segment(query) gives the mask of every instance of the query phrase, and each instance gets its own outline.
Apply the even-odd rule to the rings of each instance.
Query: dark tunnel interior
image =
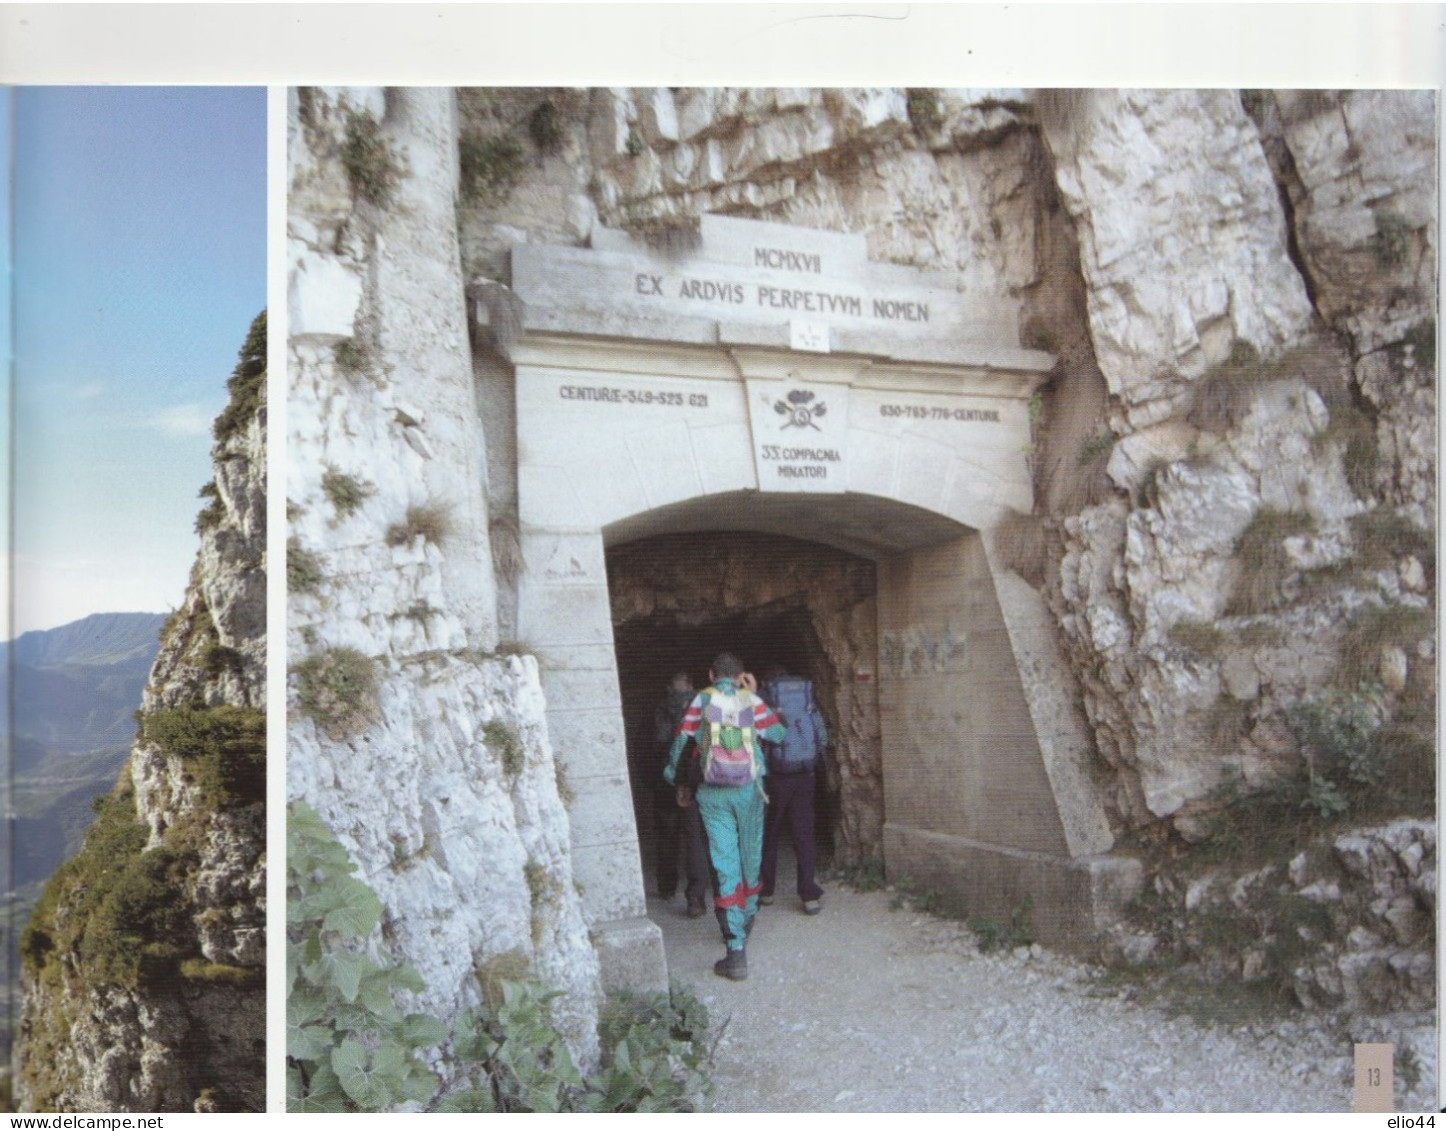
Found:
[[[820,668],[823,653],[808,611],[799,605],[728,610],[700,623],[682,623],[676,614],[659,614],[613,626],[627,744],[629,772],[647,890],[655,891],[655,806],[668,803],[669,792],[660,779],[666,751],[654,742],[654,715],[674,672],[686,669],[698,690],[706,687],[710,663],[719,652],[732,651],[761,682],[775,663],[792,674],[814,680],[819,706],[826,719],[836,716],[827,700],[829,684]],[[832,858],[837,799],[827,792],[827,774],[819,773],[816,803],[818,856],[822,863]],[[791,860],[780,861],[780,886],[791,881]]]

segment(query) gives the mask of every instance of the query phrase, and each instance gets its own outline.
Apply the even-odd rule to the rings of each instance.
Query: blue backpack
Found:
[[[770,772],[785,774],[805,772],[811,770],[827,744],[827,735],[821,716],[814,702],[812,682],[801,677],[768,680],[761,689],[762,696],[786,725],[786,734],[780,743],[763,742]]]

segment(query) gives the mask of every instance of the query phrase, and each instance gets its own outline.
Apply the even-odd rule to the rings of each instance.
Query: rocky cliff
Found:
[[[535,658],[498,641],[491,521],[486,501],[487,457],[474,386],[455,222],[456,139],[453,97],[442,91],[310,90],[295,96],[290,123],[290,260],[288,650],[294,709],[289,727],[288,796],[309,803],[333,830],[387,910],[377,944],[415,968],[424,984],[412,1007],[449,1021],[481,1001],[481,985],[494,968],[524,971],[565,992],[553,1011],[583,1063],[595,1061],[598,969],[571,869],[564,780],[554,767]]]
[[[471,969],[512,947],[568,988],[575,1017],[586,1018],[593,975],[568,873],[566,815],[558,802],[531,660],[496,657],[497,637],[515,623],[516,457],[506,374],[484,356],[470,370],[460,288],[504,281],[506,249],[532,241],[585,246],[599,225],[628,230],[662,248],[694,238],[698,214],[723,213],[865,234],[871,260],[956,272],[971,293],[1020,301],[1019,339],[1060,359],[1033,408],[1035,509],[996,531],[997,554],[1047,601],[1086,715],[1117,844],[1148,859],[1157,924],[1116,943],[1138,957],[1162,946],[1201,949],[1185,918],[1205,906],[1266,941],[1207,956],[1240,977],[1270,966],[1304,998],[1422,1005],[1434,907],[1434,839],[1404,819],[1434,816],[1435,102],[1427,93],[611,89],[602,90],[306,91],[293,104],[291,150],[293,490],[292,689],[299,703],[329,701],[349,648],[379,688],[348,727],[320,708],[292,728],[291,787],[335,826],[394,916],[388,937],[423,970],[430,1006],[446,1013],[474,993]],[[877,821],[877,754],[865,719],[847,768],[859,802],[837,813],[837,840],[864,856]],[[494,721],[519,735],[526,753],[515,775],[484,728]],[[1347,977],[1296,962],[1301,943]],[[1287,845],[1266,844],[1266,828],[1287,828]],[[537,865],[551,878],[539,912]]]
[[[201,545],[182,604],[166,623],[137,718],[140,727],[129,759],[111,795],[95,799],[97,815],[80,853],[60,869],[47,886],[22,940],[24,1002],[16,1047],[16,1095],[21,1111],[259,1111],[265,1109],[265,740],[266,322],[264,312],[252,325],[230,384],[229,403],[214,425],[214,480],[201,491],[206,503],[196,522]]]

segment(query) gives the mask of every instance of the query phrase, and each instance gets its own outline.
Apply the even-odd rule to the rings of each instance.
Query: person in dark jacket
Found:
[[[766,819],[762,857],[760,902],[766,906],[773,902],[776,881],[779,842],[785,819],[790,825],[797,866],[797,891],[805,914],[814,915],[821,911],[823,890],[815,880],[815,807],[816,769],[829,741],[822,717],[814,703],[812,681],[789,675],[781,666],[769,670],[761,693],[775,709],[788,731],[781,743],[764,743],[767,758],[770,802]]]
[[[661,785],[655,800],[656,870],[658,894],[671,900],[677,888],[680,858],[684,866],[687,915],[695,919],[706,913],[706,896],[709,880],[709,863],[701,818],[692,796],[691,786],[695,784],[686,773],[678,785],[670,786],[660,780],[678,725],[695,694],[691,675],[681,670],[673,675],[666,693],[655,709],[653,738],[656,767],[653,780]]]

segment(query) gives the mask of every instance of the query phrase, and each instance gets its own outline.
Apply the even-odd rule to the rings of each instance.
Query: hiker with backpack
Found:
[[[815,880],[814,808],[817,767],[828,743],[824,721],[815,704],[812,681],[789,675],[783,668],[773,668],[761,690],[787,728],[781,742],[764,741],[770,795],[761,866],[761,905],[773,903],[779,844],[783,822],[789,821],[797,865],[797,892],[806,915],[819,914],[823,892]]]
[[[726,954],[714,967],[715,974],[737,981],[747,978],[746,943],[758,906],[765,798],[763,780],[766,769],[759,745],[761,740],[780,741],[786,731],[772,709],[757,694],[757,681],[731,653],[722,653],[712,662],[709,685],[692,700],[679,724],[663,775],[668,784],[676,784],[681,755],[690,738],[697,746],[702,777],[693,794],[706,831],[715,884],[715,902],[725,934]]]
[[[680,858],[684,866],[686,911],[689,918],[698,918],[706,913],[705,897],[709,883],[707,851],[701,819],[691,794],[697,783],[696,761],[691,759],[678,772],[676,785],[670,788],[659,779],[655,779],[662,788],[655,798],[656,876],[658,893],[667,900],[672,898],[677,886]],[[695,695],[692,678],[685,670],[674,673],[664,697],[657,705],[654,716],[654,740],[658,773],[666,766],[672,741],[684,714]]]

